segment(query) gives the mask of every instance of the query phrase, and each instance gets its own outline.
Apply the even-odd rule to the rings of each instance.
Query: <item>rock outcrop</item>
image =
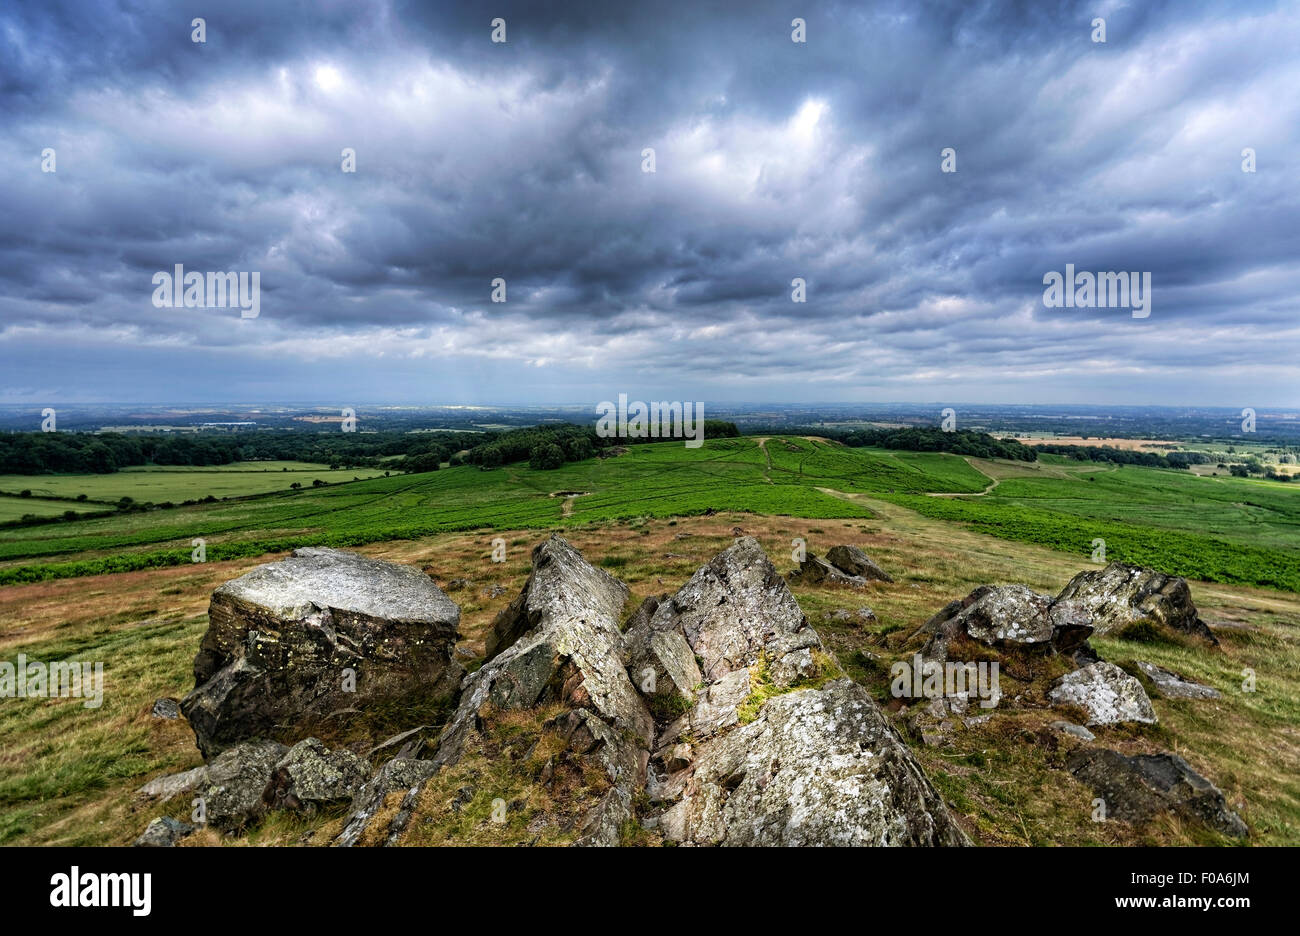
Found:
[[[398,703],[412,699],[424,704],[454,695],[464,671],[453,655],[460,611],[422,571],[339,550],[310,548],[296,550],[289,559],[260,566],[215,590],[209,608],[209,627],[194,665],[196,688],[180,703],[206,759],[247,738],[265,737],[297,740],[340,711],[356,710],[374,702]]]
[[[657,812],[646,821],[672,842],[694,845],[957,845],[969,844],[901,738],[864,689],[846,678],[819,683],[825,657],[820,640],[756,540],[745,537],[709,562],[672,598],[660,604],[652,617],[627,635],[634,659],[639,649],[680,637],[698,662],[703,684],[688,698],[689,709],[671,721],[661,716],[648,792]]]
[[[577,754],[598,762],[612,785],[578,832],[579,844],[614,845],[623,822],[631,818],[632,794],[642,785],[655,725],[649,711],[630,679],[624,664],[625,645],[618,623],[629,593],[626,584],[590,564],[563,538],[553,535],[533,550],[533,569],[521,593],[495,621],[491,658],[466,680],[460,704],[441,736],[433,764],[440,767],[456,763],[486,708],[507,709],[533,708],[550,702],[571,706],[576,723],[569,726],[568,737]]]
[[[1221,693],[1213,688],[1187,679],[1173,672],[1150,663],[1139,661],[1137,667],[1154,685],[1160,695],[1167,698],[1208,699],[1221,697]]]
[[[197,826],[167,817],[160,817],[152,820],[141,835],[132,843],[136,847],[174,847],[180,839],[196,831]]]
[[[1127,722],[1152,724],[1158,721],[1152,703],[1138,680],[1113,664],[1099,662],[1081,668],[1063,676],[1055,682],[1047,697],[1054,703],[1080,706],[1089,714],[1087,726],[1107,725]]]
[[[1189,820],[1200,822],[1225,835],[1241,838],[1248,836],[1248,828],[1240,816],[1229,808],[1222,793],[1207,779],[1195,771],[1180,756],[1169,754],[1126,756],[1113,750],[1082,747],[1067,756],[1067,767],[1075,777],[1093,789],[1105,801],[1108,817],[1133,822],[1144,822],[1159,813],[1169,811]]]
[[[289,809],[310,814],[320,808],[350,802],[370,775],[369,765],[354,753],[343,749],[332,751],[316,738],[308,738],[294,745],[275,766],[263,794],[263,800],[269,808]]]
[[[1189,586],[1185,579],[1115,561],[1100,570],[1081,572],[1071,580],[1057,597],[1057,601],[1069,601],[1081,606],[1091,619],[1096,634],[1102,635],[1142,622],[1196,636],[1217,644],[1217,640],[1202,620],[1191,598]]]
[[[849,545],[841,545],[830,548],[824,560],[811,552],[800,562],[800,568],[789,574],[789,581],[804,584],[836,584],[859,588],[867,586],[873,581],[893,582],[892,578],[858,547]]]
[[[237,744],[216,757],[205,767],[201,780],[194,789],[202,804],[202,817],[206,823],[224,831],[236,831],[260,818],[265,813],[264,794],[273,769],[288,750],[283,745],[269,741],[250,741]]]
[[[1000,586],[985,585],[974,590],[965,598],[951,602],[929,620],[920,630],[930,636],[921,654],[928,660],[946,661],[950,643],[961,635],[994,648],[1032,648],[1048,652],[1069,655],[1082,648],[1093,631],[1087,614],[1079,605],[1035,592],[1022,584]]]

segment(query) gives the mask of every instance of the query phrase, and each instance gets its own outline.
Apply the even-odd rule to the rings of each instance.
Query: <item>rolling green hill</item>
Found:
[[[551,528],[645,516],[666,517],[732,511],[811,518],[869,517],[873,498],[1003,538],[1037,543],[1089,557],[1094,539],[1105,539],[1108,556],[1199,579],[1300,590],[1300,492],[1285,485],[1249,479],[1196,477],[1187,472],[1133,467],[1109,469],[1047,457],[1041,465],[970,461],[954,455],[855,448],[797,437],[716,439],[693,451],[676,442],[636,446],[616,458],[592,459],[541,472],[520,464],[488,472],[466,466],[431,473],[382,477],[293,492],[284,491],[212,504],[0,530],[0,584],[190,563],[191,540],[204,538],[209,559],[237,558],[306,545],[350,546],[459,530]],[[833,492],[866,496],[846,499]]]

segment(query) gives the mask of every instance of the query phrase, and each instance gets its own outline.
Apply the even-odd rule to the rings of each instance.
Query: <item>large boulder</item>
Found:
[[[1113,664],[1105,662],[1099,662],[1081,668],[1058,678],[1047,696],[1054,704],[1071,704],[1083,708],[1089,715],[1087,725],[1093,726],[1132,722],[1152,724],[1158,721],[1152,703],[1138,680]]]
[[[789,573],[788,578],[790,582],[802,585],[821,585],[830,584],[861,588],[867,587],[870,583],[870,579],[840,569],[827,560],[810,553],[801,561],[799,568]]]
[[[1146,622],[1203,638],[1217,644],[1216,638],[1202,620],[1191,598],[1189,586],[1185,579],[1115,561],[1099,570],[1081,572],[1070,581],[1057,597],[1057,601],[1070,601],[1080,606],[1086,611],[1097,634],[1102,635],[1141,622]]]
[[[632,652],[676,634],[698,661],[702,680],[686,711],[674,718],[661,717],[648,793],[657,811],[645,821],[672,842],[700,845],[969,845],[903,741],[864,689],[846,678],[826,681],[824,649],[787,587],[756,541],[747,536],[709,562],[672,598],[660,604],[653,617],[627,633]]]
[[[657,823],[668,839],[682,844],[742,846],[906,846],[964,845],[970,844],[894,728],[862,687],[845,678],[818,689],[799,690],[775,697],[764,705],[757,719],[707,742],[688,766],[667,779],[665,792],[674,801]]]
[[[1221,791],[1177,755],[1167,754],[1127,756],[1113,750],[1082,747],[1067,756],[1067,767],[1075,777],[1092,788],[1105,801],[1108,817],[1133,822],[1143,822],[1159,813],[1169,811],[1185,819],[1203,823],[1225,835],[1241,838],[1248,836],[1248,828],[1243,820],[1229,808]]]
[[[1035,592],[1022,584],[1000,586],[985,585],[974,590],[964,599],[951,602],[922,626],[922,630],[929,638],[921,654],[927,659],[946,661],[949,644],[954,638],[964,636],[994,648],[1035,648],[1048,652],[1070,654],[1083,647],[1092,630],[1088,616],[1079,605]]]
[[[861,548],[851,545],[837,545],[827,551],[826,558],[833,566],[847,574],[870,580],[875,580],[889,583],[894,581],[891,576],[865,554]]]
[[[194,665],[196,688],[180,703],[205,759],[246,738],[263,737],[297,740],[338,713],[357,710],[375,702],[432,704],[455,695],[465,670],[453,658],[460,611],[423,571],[334,549],[303,548],[281,562],[265,564],[215,590],[209,607],[209,625]]]

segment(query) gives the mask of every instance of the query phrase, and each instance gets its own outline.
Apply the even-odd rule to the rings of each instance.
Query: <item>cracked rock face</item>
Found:
[[[822,643],[756,540],[746,537],[710,561],[672,598],[659,604],[653,618],[628,634],[629,644],[647,644],[655,635],[680,634],[699,663],[703,681],[688,711],[672,720],[662,719],[647,793],[660,812],[646,821],[674,842],[697,845],[969,845],[902,739],[863,688],[844,678],[818,688],[798,689],[798,682],[819,675],[813,653]],[[794,689],[771,698],[744,725],[741,712],[755,690],[753,672],[763,672],[775,689]]]
[[[899,736],[863,688],[845,678],[818,689],[797,690],[767,701],[755,722],[732,729],[704,745],[688,767],[667,779],[673,801],[658,823],[667,838],[682,844],[744,846],[869,846],[964,845],[968,842]]]
[[[314,812],[318,808],[351,801],[370,775],[369,765],[354,753],[343,749],[332,751],[317,739],[309,738],[294,745],[276,765],[263,795],[264,800],[270,808],[285,808],[306,813]]]
[[[453,696],[465,671],[453,657],[460,611],[424,573],[415,568],[369,559],[340,549],[297,549],[289,559],[259,566],[214,591],[209,610],[209,625],[194,665],[196,687],[180,704],[195,733],[198,747],[207,759],[243,739],[262,736],[297,739],[337,712],[360,709],[372,701],[433,700]],[[348,690],[347,670],[355,672],[355,691]]]
[[[195,791],[202,800],[206,822],[222,830],[235,831],[255,821],[265,813],[263,794],[275,766],[288,750],[283,745],[268,741],[247,741],[236,745],[225,751],[203,768],[202,778]]]
[[[643,781],[655,722],[630,679],[624,663],[627,653],[619,626],[621,612],[629,594],[625,583],[588,563],[566,540],[554,535],[533,550],[533,570],[520,596],[501,615],[494,626],[496,654],[466,680],[458,709],[442,733],[434,763],[439,766],[457,763],[485,705],[501,709],[530,708],[555,701],[571,705],[582,724],[568,725],[572,737],[591,738],[581,745],[580,755],[597,758],[613,786],[593,809],[579,836],[579,844],[613,845],[623,822],[631,817],[631,796]]]
[[[1089,616],[1081,606],[1035,592],[1022,584],[1002,586],[983,585],[961,600],[952,602],[927,622],[921,629],[931,636],[922,653],[926,659],[946,660],[949,641],[962,634],[992,647],[1038,647],[1051,652],[1069,654],[1081,647],[1092,633]]]
[[[1221,791],[1177,755],[1167,754],[1127,756],[1113,750],[1089,748],[1075,751],[1067,759],[1067,767],[1076,778],[1088,785],[1101,796],[1106,805],[1108,817],[1140,823],[1159,813],[1169,811],[1187,819],[1203,823],[1223,834],[1235,837],[1247,837],[1248,828],[1243,820],[1229,808]]]
[[[1069,601],[1081,606],[1090,617],[1096,633],[1100,635],[1142,621],[1148,621],[1155,625],[1170,628],[1217,643],[1209,628],[1201,619],[1191,597],[1187,581],[1183,578],[1129,565],[1116,561],[1099,570],[1078,573],[1058,596],[1057,601]]]
[[[880,566],[867,556],[861,548],[851,545],[837,545],[827,551],[826,558],[834,567],[848,574],[869,580],[888,582],[895,581]]]
[[[1088,726],[1109,725],[1123,722],[1154,723],[1158,720],[1152,703],[1138,680],[1113,664],[1100,662],[1080,668],[1058,679],[1048,694],[1049,699],[1055,704],[1073,704],[1085,709],[1089,713]]]

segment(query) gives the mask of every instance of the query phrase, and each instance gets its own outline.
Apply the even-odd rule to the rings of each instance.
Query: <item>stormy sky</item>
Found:
[[[282,401],[584,403],[617,397],[738,402],[915,401],[1300,405],[1300,4],[1086,1],[848,3],[778,2],[408,4],[400,2],[20,3],[0,11],[0,403]],[[1150,272],[1151,315],[1135,319],[1128,309],[1044,307],[1044,274],[1076,270]],[[153,275],[179,264],[187,271],[260,273],[260,315],[243,319],[238,308],[156,308]],[[505,19],[505,43],[492,43],[492,18]],[[806,280],[806,303],[791,301],[794,278]],[[206,42],[193,42],[193,17],[206,19]],[[806,43],[791,41],[794,18],[806,21]],[[943,149],[954,149],[957,172],[942,172]],[[496,277],[505,280],[506,302],[491,302]],[[1106,42],[1093,42],[1095,17],[1105,18]],[[1255,151],[1256,172],[1243,172],[1243,149]],[[344,148],[355,151],[355,172],[342,172]]]

